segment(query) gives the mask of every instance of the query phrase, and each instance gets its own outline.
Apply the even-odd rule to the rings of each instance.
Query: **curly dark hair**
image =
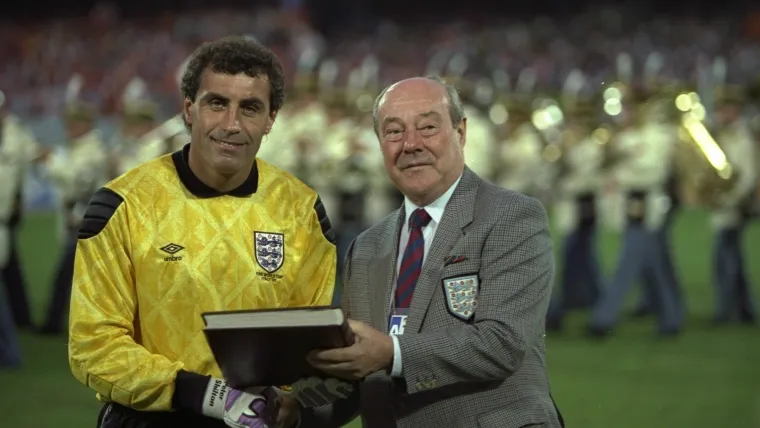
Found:
[[[285,100],[285,81],[282,66],[276,55],[270,50],[254,40],[243,36],[229,36],[214,41],[203,43],[193,54],[182,76],[181,85],[182,96],[194,101],[200,86],[201,76],[204,71],[209,68],[214,72],[233,75],[243,73],[251,77],[266,76],[270,84],[270,112],[279,111]]]

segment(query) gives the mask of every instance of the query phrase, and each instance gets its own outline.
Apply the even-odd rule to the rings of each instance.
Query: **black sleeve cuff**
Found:
[[[180,370],[177,375],[175,382],[175,390],[173,396],[172,403],[175,410],[187,410],[195,412],[199,414],[202,413],[202,408],[204,396],[211,376],[205,376],[195,373]]]

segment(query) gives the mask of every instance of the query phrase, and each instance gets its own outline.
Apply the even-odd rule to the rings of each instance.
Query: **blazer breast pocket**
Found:
[[[455,257],[449,264],[444,266],[441,275],[441,284],[445,298],[446,307],[450,314],[463,321],[470,321],[474,315],[478,302],[480,286],[480,277],[479,273],[481,264],[479,259],[461,259]]]

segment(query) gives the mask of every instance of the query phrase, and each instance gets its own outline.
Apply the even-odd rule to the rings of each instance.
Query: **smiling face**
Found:
[[[440,83],[424,78],[415,78],[399,82],[389,88],[379,102],[377,112],[378,135],[386,169],[391,180],[411,201],[420,206],[428,205],[448,190],[462,173],[464,166],[463,148],[465,143],[466,127],[466,118],[457,124],[452,124],[449,111],[450,106],[445,87]]]
[[[207,68],[202,74],[195,101],[186,98],[184,104],[184,113],[187,123],[191,129],[190,166],[203,182],[213,187],[218,187],[218,183],[230,181],[238,184],[243,182],[250,172],[264,135],[269,133],[276,117],[277,112],[270,109],[270,85],[266,75],[251,77],[243,73],[233,75],[214,72]]]

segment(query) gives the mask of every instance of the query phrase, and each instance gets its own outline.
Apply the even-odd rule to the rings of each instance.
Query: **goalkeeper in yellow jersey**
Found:
[[[99,427],[273,427],[279,400],[273,400],[272,387],[257,393],[232,390],[225,383],[204,338],[201,312],[211,311],[325,305],[331,304],[337,263],[334,235],[319,196],[295,177],[255,157],[265,135],[269,134],[285,98],[283,72],[278,58],[270,51],[251,39],[231,37],[204,44],[193,55],[182,77],[183,116],[192,138],[182,150],[136,167],[99,190],[89,204],[78,237],[70,316],[69,361],[76,378],[97,392],[99,399],[106,403],[99,417]]]

